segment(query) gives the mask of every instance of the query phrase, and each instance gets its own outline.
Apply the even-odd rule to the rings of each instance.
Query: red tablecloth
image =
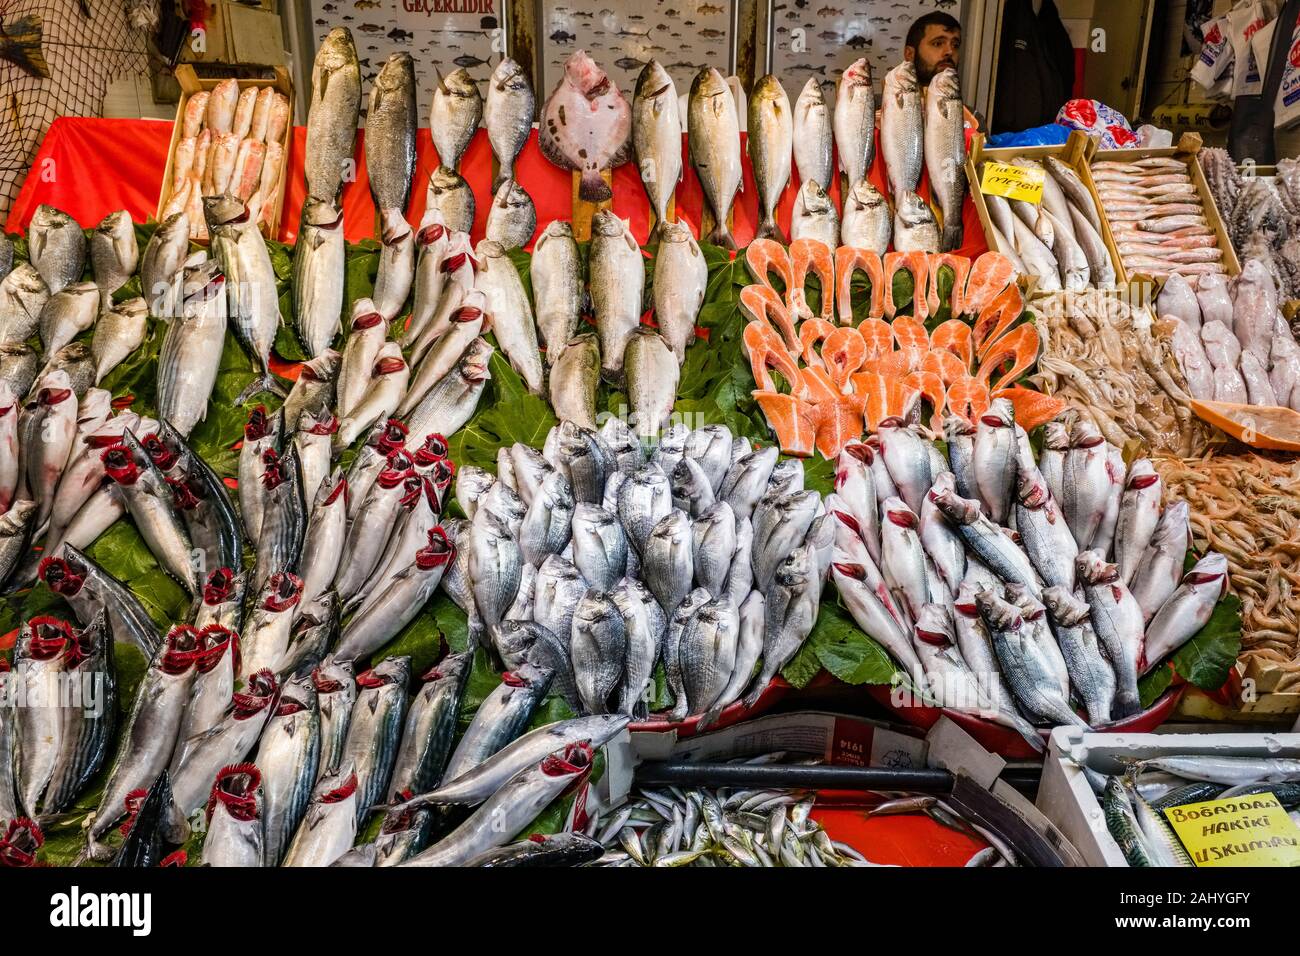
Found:
[[[40,203],[62,209],[89,228],[109,213],[124,208],[139,222],[154,215],[173,124],[163,121],[61,117],[51,125],[6,223],[6,231],[21,234]],[[552,165],[541,155],[534,131],[517,162],[517,177],[536,204],[539,231],[553,220],[571,218],[571,174]],[[613,171],[613,211],[630,222],[633,233],[644,243],[649,231],[650,208],[635,163],[628,163]],[[367,183],[362,130],[356,148],[358,179],[344,190],[346,237],[353,242],[376,235],[374,210]],[[473,240],[480,239],[490,205],[491,153],[485,130],[479,130],[460,165],[477,198]],[[294,127],[286,174],[288,183],[278,238],[291,243],[295,237],[304,193],[305,127]],[[417,138],[417,169],[407,218],[417,226],[424,211],[427,180],[438,162],[428,129],[420,129]],[[735,205],[733,236],[742,248],[752,239],[758,219],[756,191],[747,154],[743,154],[744,185]],[[685,172],[677,190],[677,215],[698,230],[704,200],[683,142]],[[966,243],[959,252],[973,258],[988,248],[973,204],[968,198],[963,213]],[[780,202],[779,223],[787,233],[798,180],[797,175]],[[870,179],[881,191],[887,191],[884,164],[878,148]],[[920,195],[928,197],[928,183],[923,176]],[[830,190],[839,205],[838,181]]]

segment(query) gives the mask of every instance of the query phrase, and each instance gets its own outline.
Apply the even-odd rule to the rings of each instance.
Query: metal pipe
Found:
[[[917,770],[828,766],[808,766],[654,762],[646,762],[635,770],[634,783],[639,786],[666,786],[777,788],[877,791],[881,790],[944,794],[952,792],[954,777],[949,771],[924,769]]]

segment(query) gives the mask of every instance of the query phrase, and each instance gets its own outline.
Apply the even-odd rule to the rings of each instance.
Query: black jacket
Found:
[[[1062,106],[1070,97],[1074,82],[1074,49],[1053,0],[1044,0],[1038,15],[1034,13],[1032,0],[1007,0],[1004,10],[994,113],[991,124],[993,132],[1015,132],[1053,122]]]

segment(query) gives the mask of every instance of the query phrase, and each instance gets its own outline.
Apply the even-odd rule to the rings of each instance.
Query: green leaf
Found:
[[[1175,670],[1168,663],[1155,669],[1140,680],[1138,685],[1140,706],[1144,709],[1150,707],[1165,691],[1171,685]]]
[[[810,640],[804,643],[794,657],[782,670],[781,674],[784,679],[797,689],[803,689],[823,670],[814,643]]]
[[[1222,598],[1207,622],[1197,634],[1172,656],[1172,662],[1178,674],[1197,687],[1208,690],[1218,690],[1228,678],[1229,671],[1235,663],[1241,644],[1241,601],[1236,595],[1228,594]]]
[[[835,604],[823,601],[821,605],[818,620],[808,639],[823,667],[843,682],[854,685],[867,684],[889,684],[893,678],[896,668],[890,656],[880,644],[860,630],[847,613]]]
[[[480,399],[476,415],[459,431],[449,439],[452,460],[460,467],[474,465],[495,470],[496,453],[499,448],[519,442],[540,449],[550,428],[558,424],[547,400],[528,392],[522,380],[500,353],[496,350],[489,361],[490,379]]]

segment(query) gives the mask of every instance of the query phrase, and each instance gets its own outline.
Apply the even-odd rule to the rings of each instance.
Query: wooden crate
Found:
[[[276,66],[273,79],[237,79],[238,89],[272,87],[287,98],[289,105],[289,116],[282,148],[278,181],[273,199],[273,211],[269,222],[261,223],[262,233],[271,238],[278,236],[286,185],[287,164],[293,132],[294,95],[289,69]],[[181,138],[185,108],[191,96],[202,91],[211,91],[221,80],[199,78],[190,64],[180,64],[174,73],[181,90],[155,217],[161,221],[162,213],[171,198],[173,190],[173,172],[176,148]]]
[[[987,204],[980,189],[979,165],[985,161],[1009,163],[1017,157],[1041,162],[1048,157],[1054,157],[1073,169],[1086,184],[1091,185],[1087,172],[1087,161],[1095,149],[1095,144],[1085,133],[1073,130],[1065,144],[1049,146],[985,148],[985,137],[979,133],[973,137],[966,161],[966,172],[971,196],[976,208],[988,247],[1005,254],[1008,250],[999,247],[992,226]],[[1121,268],[1113,245],[1104,236],[1118,280]],[[1093,199],[1097,203],[1097,195],[1089,186]],[[1005,237],[1008,242],[1014,242],[1013,237]],[[1102,215],[1103,227],[1106,218]],[[1025,280],[1033,281],[1031,276]]]
[[[1207,222],[1216,234],[1218,248],[1224,253],[1223,262],[1228,275],[1235,276],[1241,272],[1240,264],[1199,163],[1197,156],[1204,143],[1197,133],[1184,133],[1173,147],[1156,149],[1097,150],[1089,158],[1089,165],[1084,182],[1097,199],[1097,189],[1091,175],[1091,164],[1095,162],[1128,162],[1146,158],[1173,157],[1187,164],[1192,182],[1202,202]],[[1153,288],[1160,285],[1153,277],[1143,274],[1130,274],[1122,264],[1104,206],[1099,205],[1105,232],[1104,238],[1112,252],[1120,281],[1130,285],[1134,283],[1147,284]]]

